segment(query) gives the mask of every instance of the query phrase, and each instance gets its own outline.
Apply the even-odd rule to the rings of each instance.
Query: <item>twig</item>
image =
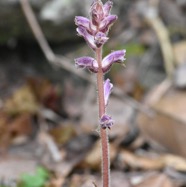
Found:
[[[39,123],[40,131],[38,135],[38,140],[40,144],[45,146],[49,152],[53,160],[53,161],[58,162],[62,160],[62,155],[55,142],[51,136],[51,135],[47,133],[47,125],[46,121],[43,116],[41,112],[39,112],[38,115],[38,119]]]
[[[165,63],[165,69],[168,77],[171,78],[174,70],[174,64],[175,60],[174,58],[172,46],[169,37],[169,33],[161,19],[158,15],[158,11],[157,8],[159,1],[157,0],[151,0],[149,4],[148,11],[146,11],[145,10],[144,15],[148,23],[154,30],[159,40],[160,45],[161,47],[162,53]]]
[[[90,79],[92,78],[87,74],[81,71],[75,71],[75,69],[73,65],[72,66],[70,60],[63,56],[56,56],[50,47],[43,33],[39,24],[38,23],[34,13],[28,1],[29,0],[20,0],[20,3],[23,10],[25,16],[34,35],[44,54],[48,61],[53,65],[60,67],[90,82],[94,82]]]

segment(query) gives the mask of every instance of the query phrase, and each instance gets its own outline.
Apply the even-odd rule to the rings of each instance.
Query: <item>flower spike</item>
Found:
[[[107,57],[102,58],[103,50],[102,50],[104,45],[108,40],[108,33],[111,27],[118,17],[110,13],[113,4],[112,0],[107,0],[107,3],[102,3],[102,0],[92,0],[93,2],[90,9],[90,19],[82,16],[75,16],[75,23],[77,26],[77,32],[79,36],[83,37],[90,48],[94,50],[95,55],[95,59],[91,57],[87,56],[81,57],[75,59],[75,63],[76,67],[81,68],[85,68],[89,70],[94,73],[97,73],[97,88],[98,92],[99,114],[99,120],[102,150],[102,174],[103,174],[102,178],[102,182],[104,187],[110,187],[110,181],[109,158],[108,137],[107,130],[113,126],[114,122],[111,116],[106,114],[106,109],[113,86],[109,79],[104,80],[104,74],[108,72],[114,63],[120,63],[125,60],[125,56],[126,50],[120,50],[112,52],[106,56]]]

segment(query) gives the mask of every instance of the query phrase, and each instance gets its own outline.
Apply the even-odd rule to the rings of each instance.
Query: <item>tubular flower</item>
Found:
[[[113,86],[113,85],[114,84],[110,83],[110,79],[106,79],[104,83],[104,100],[105,108],[108,104],[109,96],[110,96]],[[101,128],[105,129],[108,128],[110,129],[114,122],[113,121],[111,117],[106,114],[105,114],[100,118],[100,122]]]
[[[109,105],[108,104],[109,97],[111,93],[113,86],[113,85],[114,84],[110,83],[110,79],[106,79],[108,80],[105,80],[104,85],[104,92],[105,106]]]
[[[84,57],[80,57],[75,59],[75,64],[77,68],[86,68],[92,72],[97,73],[98,71],[98,64],[97,62],[94,58],[86,56]]]
[[[124,61],[125,60],[124,55],[125,57],[126,50],[120,50],[112,52],[103,59],[102,64],[102,69],[104,73],[108,71],[114,62],[115,63],[120,63]]]
[[[83,36],[89,47],[93,49],[94,50],[95,50],[97,46],[96,46],[94,38],[94,36],[93,36],[87,32],[86,28],[85,28],[81,26],[80,25],[77,29],[77,31],[79,35],[79,36]]]

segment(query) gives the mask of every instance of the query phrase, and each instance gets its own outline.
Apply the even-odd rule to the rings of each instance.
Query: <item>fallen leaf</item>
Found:
[[[184,158],[177,156],[168,154],[164,156],[163,155],[164,162],[166,166],[174,169],[181,172],[186,172],[186,158]]]
[[[94,145],[90,151],[88,153],[85,158],[80,165],[87,168],[92,168],[90,169],[96,170],[100,169],[101,165],[101,147],[100,140],[98,140]],[[116,156],[117,152],[117,148],[115,144],[110,143],[109,147],[110,149],[110,160],[111,164],[112,162]]]
[[[155,96],[159,94],[159,89],[157,89],[162,87],[163,83],[157,87],[158,88],[149,94],[148,98],[149,102],[153,100],[152,104],[147,101],[147,107],[151,108],[153,112],[153,116],[148,116],[144,114],[140,113],[137,119],[137,122],[141,131],[145,137],[151,144],[154,148],[162,148],[167,150],[175,154],[182,155],[180,156],[186,157],[185,135],[186,129],[186,117],[185,113],[186,109],[186,94],[185,90],[180,90],[176,89],[172,86],[167,87],[163,92],[159,98],[153,99]]]
[[[180,172],[186,172],[186,159],[181,157],[169,154],[155,154],[144,152],[143,155],[138,155],[132,152],[125,150],[121,150],[118,157],[119,157],[119,162],[122,167],[123,164],[123,168],[126,165],[131,168],[134,169],[153,170],[160,170],[168,167]]]
[[[97,187],[102,186],[101,176],[95,175],[89,175],[85,174],[83,175],[79,175],[75,174],[77,175],[73,175],[71,180],[70,181],[70,187]],[[111,177],[110,186],[115,187],[121,186],[121,184],[125,187],[131,187],[131,185],[129,181],[124,172],[120,171],[112,171],[111,173]]]
[[[164,166],[164,160],[160,157],[161,158],[157,157],[152,158],[145,156],[147,157],[136,155],[133,153],[126,150],[121,150],[118,157],[119,157],[119,160],[120,164],[126,167],[126,165],[131,168],[134,169],[152,170],[159,170],[163,168]]]
[[[30,87],[26,85],[23,86],[17,90],[16,91],[12,96],[12,97],[6,100],[4,104],[4,108],[5,112],[11,115],[15,115],[23,113],[36,113],[38,110],[38,104],[36,100],[35,96]]]
[[[64,124],[66,125],[62,125],[57,127],[50,130],[49,132],[55,141],[58,145],[62,145],[69,141],[72,138],[76,135],[75,128],[75,127],[69,124]]]
[[[61,104],[61,92],[58,86],[52,84],[49,80],[42,78],[36,77],[38,78],[33,77],[29,77],[27,80],[28,82],[28,86],[30,87],[38,102],[46,107],[47,107],[57,112],[58,111],[60,110]]]
[[[55,174],[51,177],[50,176],[50,180],[47,182],[46,187],[62,187],[65,181],[65,178],[59,175]]]
[[[163,174],[158,174],[160,175],[154,175],[149,177],[145,179],[144,180],[144,181],[139,184],[134,186],[135,187],[177,187],[167,176]]]
[[[23,113],[23,114],[16,117],[10,120],[8,117],[6,120],[4,126],[3,132],[0,139],[0,146],[2,149],[6,149],[9,145],[13,143],[16,144],[20,144],[28,138],[33,132],[33,130],[32,117],[30,114]],[[21,139],[20,137],[26,137]]]

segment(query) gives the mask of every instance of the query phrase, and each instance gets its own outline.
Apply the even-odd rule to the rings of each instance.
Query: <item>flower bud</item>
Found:
[[[94,1],[91,7],[91,11],[90,15],[91,13],[92,22],[95,26],[99,26],[99,24],[104,18],[103,3],[99,0],[94,0]]]
[[[81,26],[87,29],[88,31],[90,24],[90,20],[88,18],[81,16],[76,16],[75,19],[75,23],[78,27]]]
[[[101,117],[100,122],[101,128],[105,129],[108,128],[110,129],[114,122],[111,117],[105,114]]]
[[[104,43],[106,43],[109,38],[107,37],[105,33],[101,32],[98,32],[95,36],[95,43],[97,47],[101,47]]]
[[[109,15],[110,13],[111,7],[112,9],[113,2],[109,0],[109,1],[106,2],[103,6],[104,15],[105,17]]]

